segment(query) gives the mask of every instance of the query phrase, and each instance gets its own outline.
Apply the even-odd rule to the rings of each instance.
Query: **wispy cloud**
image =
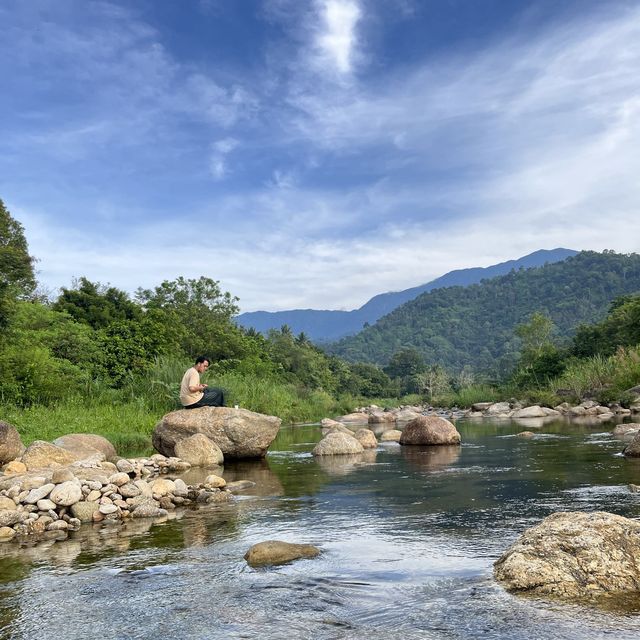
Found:
[[[323,67],[330,66],[340,74],[349,74],[353,69],[357,45],[357,37],[356,28],[361,16],[361,8],[355,0],[317,0],[316,5],[321,22],[321,26],[315,31],[315,46],[318,58],[316,63]]]

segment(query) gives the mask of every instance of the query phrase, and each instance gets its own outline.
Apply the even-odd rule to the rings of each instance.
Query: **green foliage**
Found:
[[[22,225],[12,217],[0,198],[0,329],[6,328],[14,309],[15,302],[18,298],[28,296],[35,288],[35,280],[33,268],[34,259],[28,254],[28,248]],[[0,333],[0,343],[2,338]]]
[[[611,355],[620,347],[631,346],[640,344],[640,295],[629,295],[620,297],[613,301],[609,315],[600,323],[593,325],[580,325],[573,340],[572,354],[578,357],[586,357],[598,354],[605,355]]]
[[[352,361],[365,361],[380,364],[388,364],[394,354],[404,348],[415,348],[428,363],[440,364],[450,371],[458,371],[467,365],[496,377],[505,377],[516,364],[520,343],[513,330],[537,311],[549,317],[557,327],[559,340],[570,338],[580,324],[601,321],[614,297],[640,292],[640,254],[628,254],[583,252],[562,262],[531,269],[524,269],[471,286],[442,288],[420,295],[354,336],[343,339],[329,348],[330,352]]]
[[[73,288],[62,288],[60,296],[53,306],[54,310],[68,313],[73,318],[77,321],[88,325],[95,329],[105,328],[114,322],[139,321],[142,315],[141,308],[130,300],[127,293],[116,288],[94,283],[82,277],[74,283]]]
[[[438,406],[457,406],[463,408],[470,408],[473,404],[481,402],[496,402],[504,399],[503,392],[496,387],[485,384],[473,384],[469,386],[462,387],[455,391],[451,390],[441,394],[436,395],[433,399],[432,403]]]

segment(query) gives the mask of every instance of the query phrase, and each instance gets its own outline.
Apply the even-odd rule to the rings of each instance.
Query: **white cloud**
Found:
[[[361,17],[361,10],[356,0],[322,0],[317,3],[319,15],[323,25],[317,31],[315,37],[315,44],[319,55],[318,64],[323,65],[330,64],[339,74],[348,74],[352,71],[357,43],[356,27]]]

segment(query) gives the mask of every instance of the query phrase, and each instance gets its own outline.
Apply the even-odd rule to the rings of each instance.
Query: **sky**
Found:
[[[251,0],[0,0],[0,84],[0,198],[24,228],[42,287],[54,294],[80,276],[132,292],[176,278],[208,276],[239,298],[240,310],[354,309],[378,293],[418,286],[454,269],[492,265],[545,248],[640,251],[640,4],[637,0]]]

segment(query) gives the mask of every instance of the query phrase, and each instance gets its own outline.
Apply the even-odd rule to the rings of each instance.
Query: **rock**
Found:
[[[132,463],[128,459],[121,458],[115,463],[117,468],[119,472],[125,473],[129,475],[136,473],[135,469]]]
[[[22,455],[22,461],[26,466],[28,470],[39,469],[52,468],[69,465],[79,459],[76,455],[65,449],[48,442],[42,441],[33,441]]]
[[[315,546],[308,544],[297,544],[280,541],[272,540],[255,544],[248,550],[244,557],[248,564],[253,567],[257,566],[276,565],[282,564],[303,558],[314,558],[320,554],[320,550]]]
[[[205,467],[222,465],[224,461],[224,456],[219,446],[202,433],[198,433],[177,442],[174,447],[175,455],[193,466]]]
[[[93,518],[94,513],[98,512],[100,505],[96,502],[79,501],[71,506],[71,514],[82,522],[91,522]]]
[[[25,448],[22,442],[19,434],[17,430],[14,426],[7,422],[0,420],[0,465],[7,463],[22,455]]]
[[[120,510],[118,506],[114,504],[100,504],[98,509],[100,513],[104,515],[108,515],[116,513]]]
[[[640,432],[640,423],[627,423],[625,424],[619,424],[613,429],[612,434],[615,437],[632,437],[636,434]]]
[[[399,441],[401,445],[444,445],[459,444],[461,439],[459,433],[453,424],[444,418],[435,416],[422,416],[410,422],[405,427]]]
[[[62,520],[58,520],[48,524],[45,529],[48,531],[64,531],[69,529],[70,525],[66,521]]]
[[[56,486],[52,483],[48,483],[37,488],[31,489],[27,495],[22,502],[29,504],[36,504],[38,501],[47,497]]]
[[[12,460],[4,466],[3,471],[5,475],[18,475],[26,473],[27,471],[26,465],[20,461],[16,460]]]
[[[116,450],[110,442],[105,438],[96,434],[82,433],[74,433],[65,435],[53,441],[54,445],[61,447],[77,455],[78,459],[94,456],[98,452],[102,454],[104,460],[117,456]]]
[[[213,488],[221,488],[226,486],[226,481],[221,477],[213,474],[206,477],[204,484],[212,487]]]
[[[422,414],[410,409],[402,409],[396,412],[396,422],[408,422],[416,418],[418,418]]]
[[[548,414],[538,405],[534,405],[517,410],[512,414],[512,418],[531,418],[544,417]]]
[[[516,433],[517,437],[526,438],[530,438],[534,437],[535,434],[533,432],[529,431],[524,431],[517,434]]]
[[[640,592],[640,522],[604,512],[559,512],[547,517],[538,525],[526,531],[502,556],[494,565],[494,576],[507,590],[525,592],[540,595],[554,595],[568,598],[587,597],[605,593]]]
[[[368,416],[368,424],[376,424],[395,423],[397,418],[395,413],[391,412],[375,411]]]
[[[64,482],[56,486],[49,495],[49,499],[60,506],[70,506],[82,500],[82,494],[80,482],[78,480]]]
[[[343,424],[339,422],[329,427],[324,427],[322,430],[322,435],[324,436],[334,431],[341,432],[346,434],[352,436],[354,435],[354,431]]]
[[[252,481],[248,480],[239,480],[232,482],[228,483],[226,487],[228,491],[233,493],[245,490],[250,488],[256,485],[256,483]]]
[[[16,504],[13,499],[5,496],[0,496],[0,511],[5,510],[13,510],[16,508]]]
[[[148,498],[136,506],[133,510],[131,514],[133,518],[137,518],[158,517],[165,516],[168,514],[167,510],[159,508],[153,499]]]
[[[261,414],[242,409],[236,409],[225,407],[205,407],[196,409],[174,411],[164,416],[155,428],[152,439],[153,445],[157,450],[166,455],[171,456],[175,455],[175,443],[196,433],[203,433],[221,449],[225,458],[248,458],[265,457],[268,448],[276,436],[281,424],[280,418]]]
[[[52,484],[60,484],[64,482],[72,481],[75,479],[75,475],[68,469],[63,468],[59,469],[55,469],[52,474],[51,479]]]
[[[369,429],[363,428],[356,431],[353,437],[361,444],[364,449],[376,448],[378,444],[377,439],[373,431]]]
[[[173,493],[175,489],[174,481],[162,478],[159,478],[149,483],[153,494],[161,497]]]
[[[6,526],[2,526],[0,529],[0,542],[5,542],[10,540],[14,538],[16,534],[15,530],[10,527]]]
[[[633,438],[629,444],[623,449],[624,456],[629,457],[640,457],[640,432],[638,432]]]
[[[327,418],[323,418],[320,423],[322,428],[329,428],[339,426],[341,426],[341,423],[335,420]]]
[[[313,456],[330,455],[336,455],[361,453],[364,449],[361,443],[352,436],[338,431],[332,431],[325,436],[315,447],[312,452]]]
[[[126,484],[130,483],[130,478],[128,474],[124,472],[119,472],[109,477],[108,482],[118,487],[122,486]]]
[[[182,479],[178,478],[174,480],[174,495],[180,497],[187,497],[189,492],[188,487]]]
[[[349,414],[344,415],[337,418],[337,421],[341,423],[368,423],[369,419],[369,414],[362,412],[354,412]]]
[[[497,416],[502,414],[506,414],[510,413],[511,408],[509,402],[497,402],[492,404],[484,410],[485,415],[492,416]]]
[[[472,411],[477,412],[483,412],[490,408],[494,403],[490,402],[480,402],[472,404]]]
[[[554,416],[559,416],[563,414],[560,411],[546,407],[542,407],[542,411],[544,412],[545,416],[549,417]]]
[[[383,432],[380,436],[380,442],[399,442],[402,434],[402,431],[395,429],[391,429],[393,430],[388,430]]]
[[[43,511],[55,510],[57,506],[52,500],[47,498],[40,500],[36,503],[38,510]]]
[[[630,484],[628,485],[630,492],[635,493],[636,493],[640,492],[640,485],[632,484]]]
[[[140,495],[141,491],[140,491],[139,487],[132,483],[128,483],[119,487],[119,494],[125,498],[135,497]]]
[[[0,511],[0,527],[11,526],[21,521],[22,517],[22,513],[15,509],[13,510],[6,510]]]

